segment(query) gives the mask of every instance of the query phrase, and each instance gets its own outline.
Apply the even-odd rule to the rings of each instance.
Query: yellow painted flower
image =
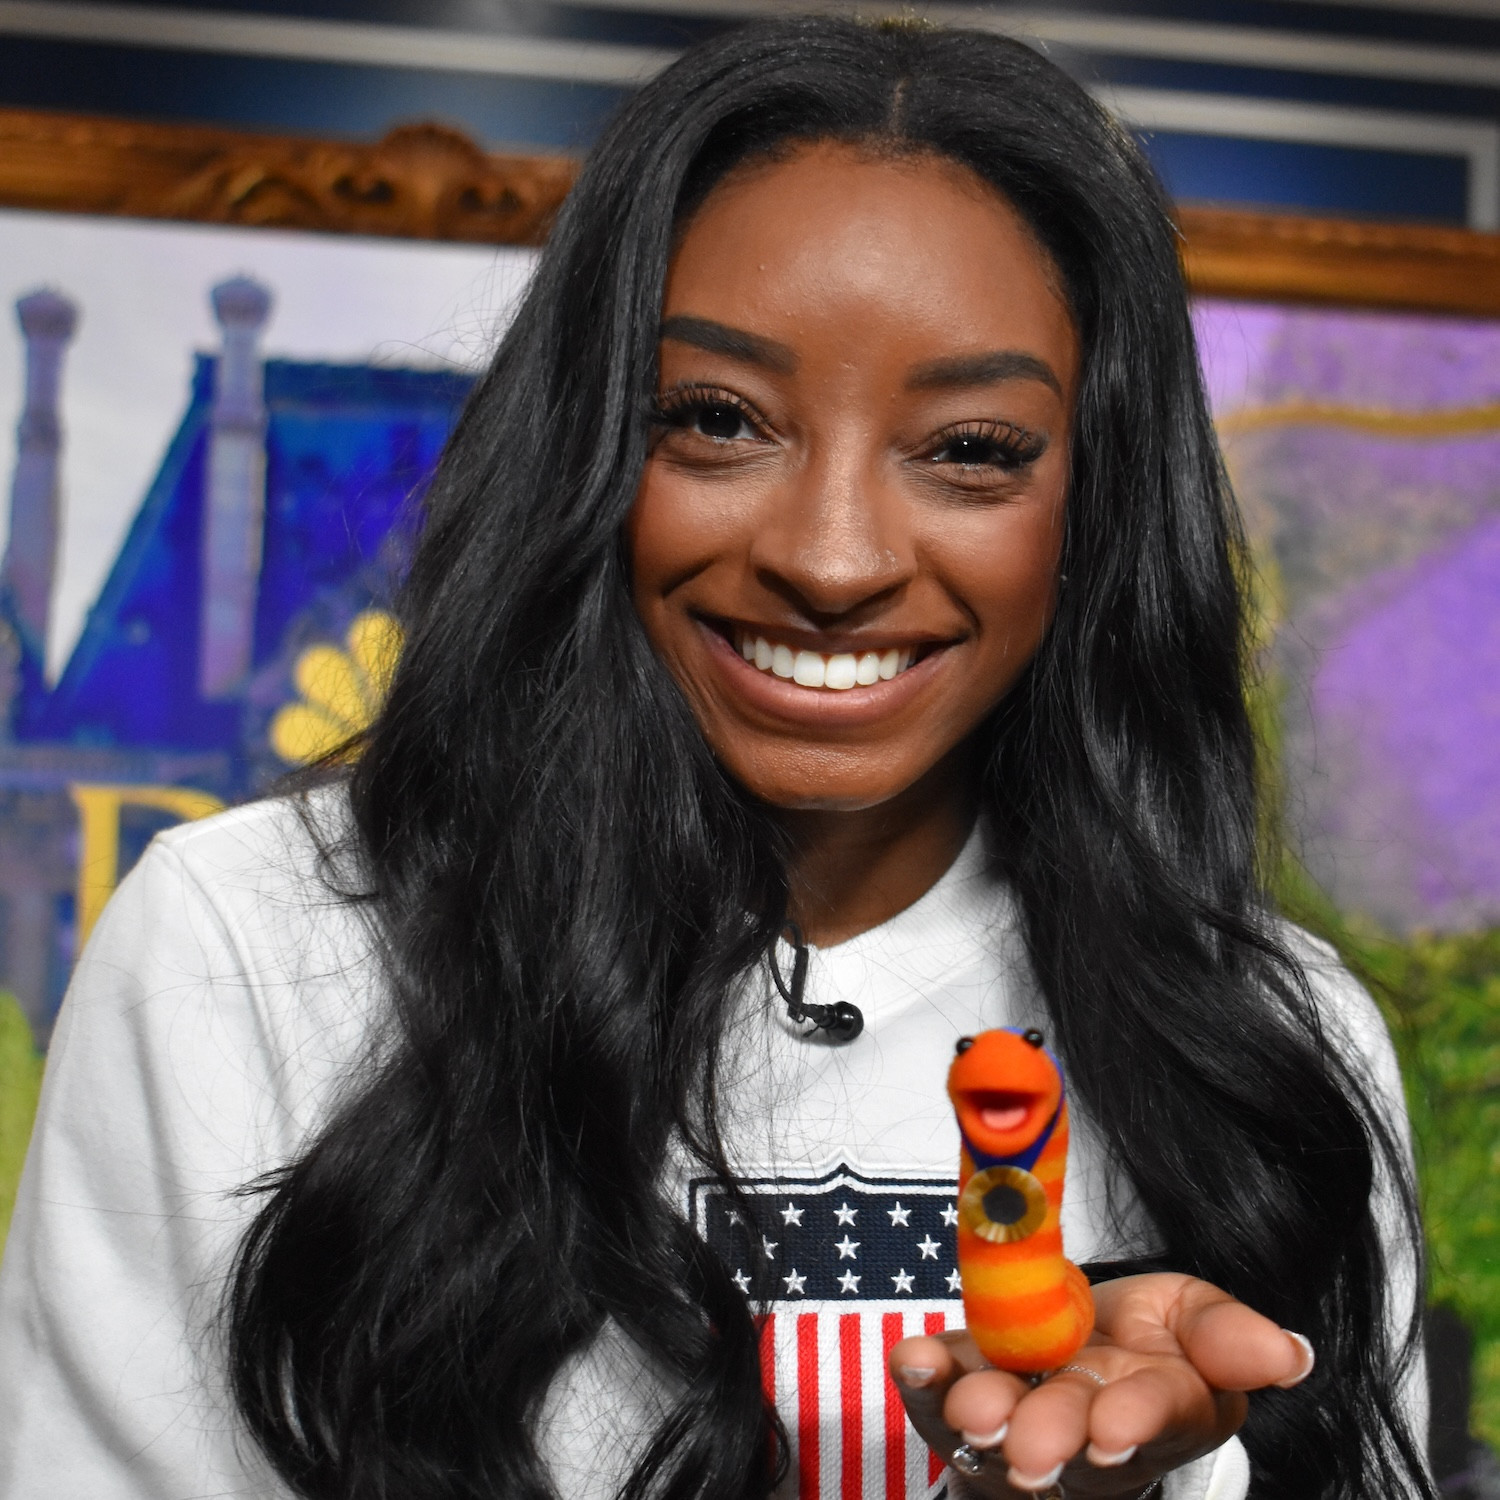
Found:
[[[292,675],[301,700],[280,708],[270,725],[270,744],[280,758],[292,764],[308,764],[331,752],[370,725],[380,708],[402,649],[402,629],[392,615],[371,610],[357,616],[346,633],[344,650],[325,642],[306,649],[297,660]]]

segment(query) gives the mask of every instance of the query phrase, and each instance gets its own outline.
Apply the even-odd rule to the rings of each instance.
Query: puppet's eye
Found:
[[[1033,1028],[1026,1030],[1023,1034],[1023,1040],[1035,1048],[1041,1049],[1045,1044],[1045,1037],[1040,1030]]]
[[[956,1043],[956,1054],[961,1055],[971,1048],[974,1044],[974,1038],[965,1036],[958,1039]]]

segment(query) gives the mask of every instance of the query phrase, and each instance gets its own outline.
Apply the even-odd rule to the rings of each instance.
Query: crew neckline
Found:
[[[1014,905],[1007,885],[995,869],[982,820],[977,823],[947,870],[915,901],[876,926],[832,945],[809,944],[809,983],[841,989],[840,977],[868,972],[872,965],[887,975],[919,989],[933,985],[957,969],[971,966],[981,954],[994,951],[1002,935],[1014,930]],[[793,951],[784,939],[778,941],[778,957],[789,967]]]

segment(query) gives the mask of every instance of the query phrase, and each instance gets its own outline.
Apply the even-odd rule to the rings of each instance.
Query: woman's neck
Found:
[[[790,912],[811,944],[828,947],[874,928],[917,901],[944,875],[966,842],[978,811],[969,752],[961,747],[900,796],[875,807],[853,811],[808,810],[782,811],[778,816],[794,842],[790,870]]]

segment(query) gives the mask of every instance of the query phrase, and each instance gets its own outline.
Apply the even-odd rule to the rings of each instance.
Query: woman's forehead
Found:
[[[663,311],[664,324],[687,318],[737,330],[779,350],[783,363],[795,363],[797,349],[829,340],[850,348],[898,334],[914,363],[994,349],[1034,349],[1051,366],[1070,373],[1076,362],[1076,337],[1055,269],[1028,226],[1004,197],[962,165],[932,154],[892,156],[835,143],[818,143],[730,175],[707,197],[679,237],[669,272]]]

